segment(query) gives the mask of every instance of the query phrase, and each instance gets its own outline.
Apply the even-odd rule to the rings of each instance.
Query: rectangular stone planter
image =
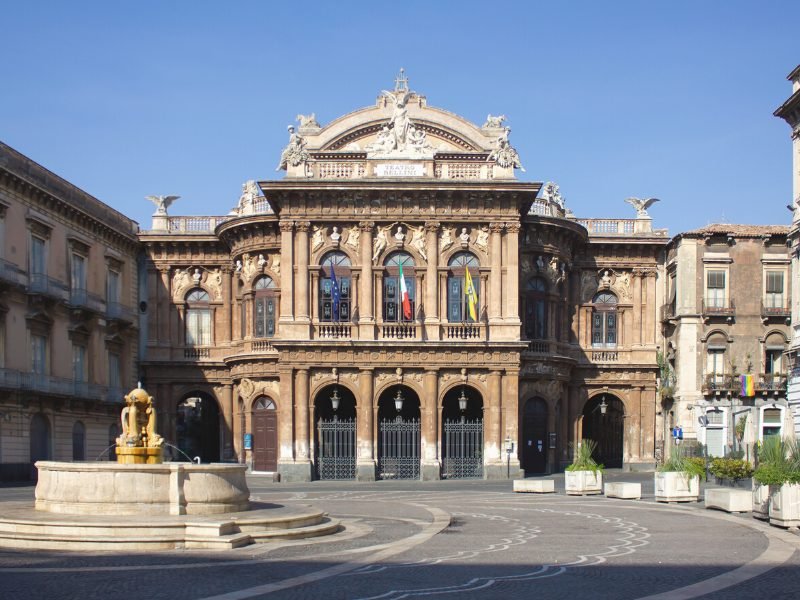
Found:
[[[773,486],[770,496],[769,511],[769,521],[771,525],[788,528],[789,527],[800,527],[800,484],[785,484],[781,486]]]
[[[656,472],[654,475],[655,491],[655,500],[659,502],[686,502],[697,501],[699,497],[699,476],[690,476],[683,472]]]
[[[720,488],[716,489],[706,489],[704,499],[705,506],[709,509],[713,508],[729,512],[748,512],[752,510],[752,493],[747,490],[728,488]]]
[[[513,481],[513,491],[520,493],[555,493],[554,479],[522,479]]]
[[[605,497],[625,499],[641,499],[641,483],[621,482],[605,483]]]
[[[770,486],[760,484],[753,480],[752,489],[752,513],[753,517],[763,520],[769,519],[770,490]]]
[[[593,495],[602,494],[602,471],[580,471],[565,471],[565,490],[567,495]]]

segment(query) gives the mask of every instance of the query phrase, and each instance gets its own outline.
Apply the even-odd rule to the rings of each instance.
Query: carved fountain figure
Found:
[[[126,405],[121,412],[121,419],[122,433],[117,439],[117,462],[123,464],[160,464],[163,460],[162,453],[163,439],[156,431],[156,413],[154,399],[142,388],[138,387],[125,396]]]

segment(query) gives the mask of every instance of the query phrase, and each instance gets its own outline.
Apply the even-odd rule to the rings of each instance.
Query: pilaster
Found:
[[[360,481],[374,481],[376,477],[376,466],[374,450],[374,413],[373,409],[374,383],[374,373],[372,369],[361,369],[358,375],[359,395],[358,413],[357,468],[356,479]]]
[[[421,467],[423,480],[437,480],[441,478],[441,465],[438,452],[439,446],[438,407],[439,409],[438,371],[434,369],[425,370],[423,375],[424,405],[422,409],[422,460]]]

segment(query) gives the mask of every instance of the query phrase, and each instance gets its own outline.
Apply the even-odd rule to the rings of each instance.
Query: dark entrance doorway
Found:
[[[610,394],[602,394],[595,397],[588,402],[583,413],[582,438],[594,440],[597,445],[593,457],[598,462],[609,468],[621,468],[623,464],[624,406],[621,400]]]
[[[252,418],[254,435],[253,444],[253,470],[258,471],[266,471],[273,472],[277,470],[277,414],[276,407],[273,401],[266,397],[260,397],[254,402]]]
[[[38,413],[31,418],[30,427],[30,478],[34,481],[38,481],[38,471],[35,466],[36,462],[42,460],[50,460],[52,456],[51,431],[49,420],[45,415]]]
[[[315,424],[314,439],[315,471],[318,479],[329,480],[347,480],[355,478],[356,470],[356,405],[354,395],[345,387],[334,385],[323,388],[317,395],[315,399],[314,420]]]
[[[483,404],[482,397],[478,391],[467,386],[460,386],[449,391],[444,397],[442,411],[442,477],[448,479],[483,478]]]
[[[540,398],[532,398],[527,401],[524,408],[523,423],[522,458],[524,470],[529,473],[545,473],[547,469],[547,447],[548,443],[547,436],[548,408],[546,401]]]
[[[409,388],[397,385],[388,389],[381,394],[378,406],[378,475],[380,479],[420,479],[420,404],[417,394]]]
[[[215,399],[204,393],[192,393],[179,402],[177,408],[176,427],[177,445],[179,449],[191,458],[199,457],[202,463],[216,462],[220,460],[220,417],[218,405]],[[175,460],[187,460],[184,455],[177,453]]]

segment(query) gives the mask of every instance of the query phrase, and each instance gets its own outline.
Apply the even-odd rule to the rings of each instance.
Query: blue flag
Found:
[[[334,266],[331,263],[330,267],[331,271],[331,292],[332,304],[333,320],[338,322],[339,318],[339,312],[340,292],[338,283],[336,279]]]

